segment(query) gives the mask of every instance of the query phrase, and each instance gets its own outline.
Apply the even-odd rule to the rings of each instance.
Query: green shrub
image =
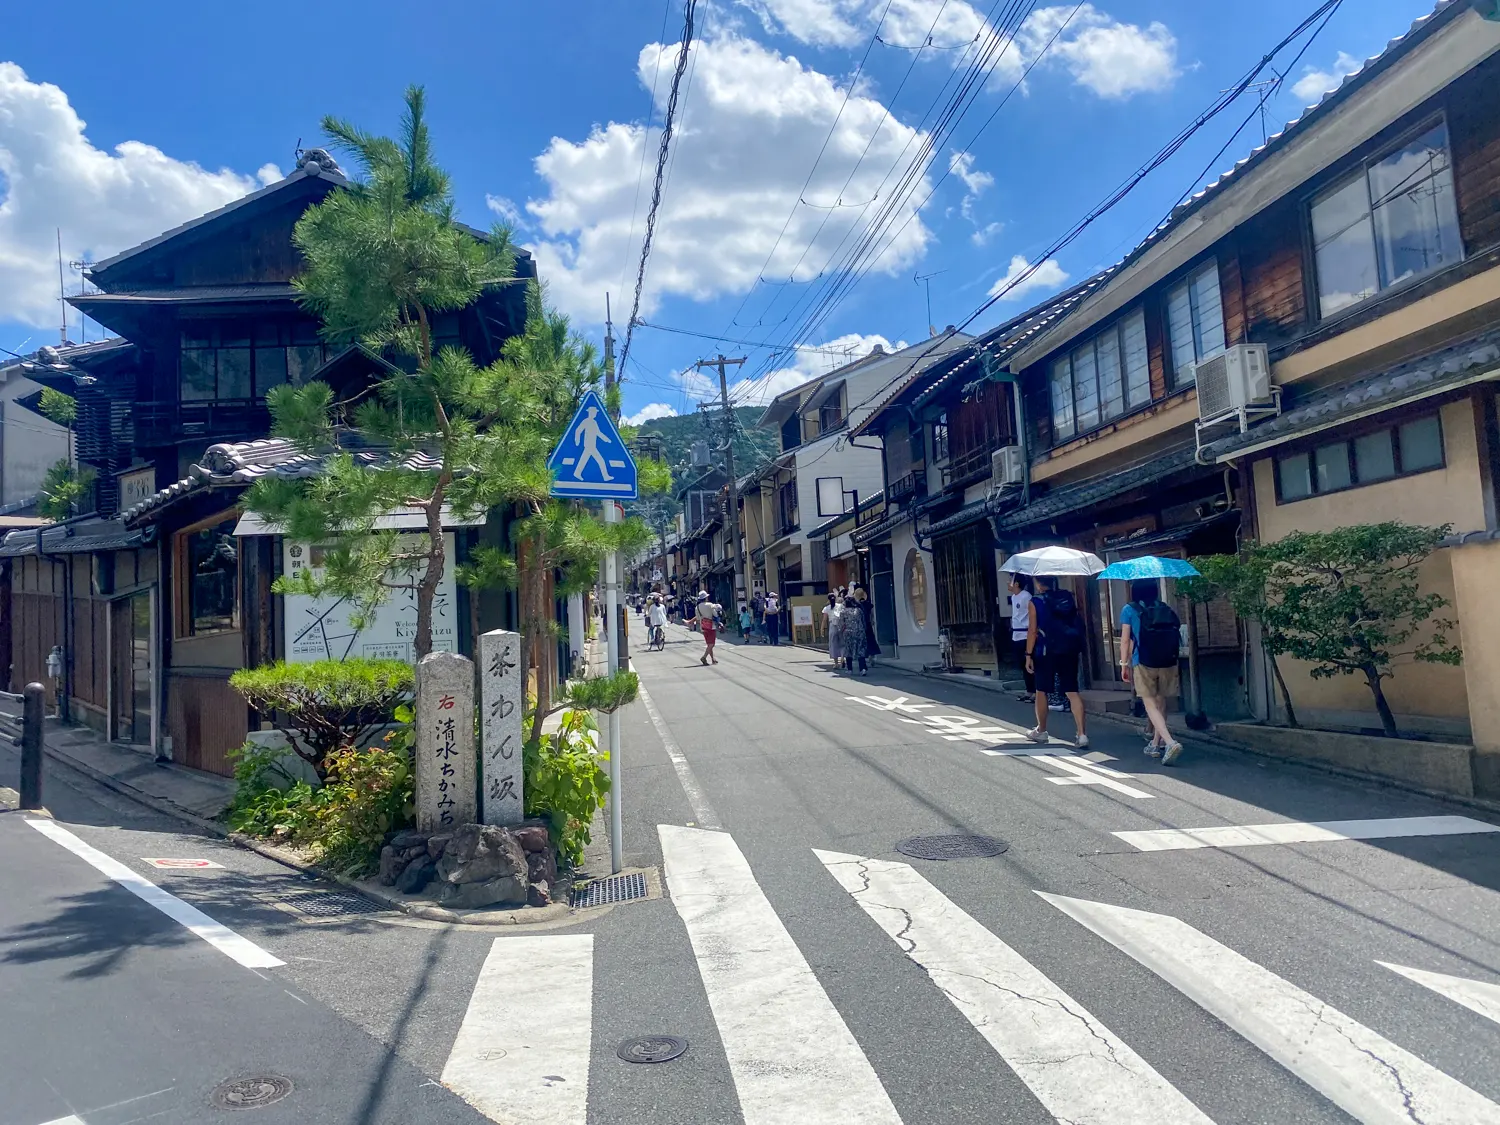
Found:
[[[301,811],[314,792],[313,788],[287,771],[284,764],[290,752],[285,746],[265,747],[249,742],[228,754],[234,764],[235,794],[224,816],[230,829],[253,835],[289,837],[300,823]]]
[[[567,699],[577,708],[606,713],[610,713],[635,700],[639,693],[639,679],[637,674],[629,670],[621,669],[612,674],[570,682],[567,686]]]
[[[303,664],[280,663],[234,672],[229,683],[256,710],[271,717],[295,753],[311,765],[320,781],[327,776],[326,760],[334,751],[359,746],[377,727],[391,722],[398,705],[411,696],[414,685],[414,668],[403,661],[350,658],[342,661],[326,660]]]
[[[595,750],[587,733],[598,729],[586,710],[565,711],[557,735],[543,734],[526,742],[523,753],[526,815],[548,818],[552,838],[565,862],[574,868],[582,864],[585,846],[590,842],[590,823],[609,790],[608,753]]]

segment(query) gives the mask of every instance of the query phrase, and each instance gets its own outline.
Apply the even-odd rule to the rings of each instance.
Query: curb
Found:
[[[572,914],[572,907],[566,903],[556,903],[540,908],[527,907],[510,910],[477,910],[461,913],[417,900],[406,899],[372,881],[354,879],[306,861],[293,853],[199,816],[168,800],[157,797],[73,758],[62,751],[44,744],[44,754],[109,789],[162,815],[188,823],[208,834],[291,868],[349,888],[389,908],[414,917],[448,924],[481,927],[520,927],[555,922]]]

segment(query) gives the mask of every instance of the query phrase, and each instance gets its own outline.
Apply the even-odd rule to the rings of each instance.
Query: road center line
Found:
[[[55,822],[38,820],[27,820],[30,826],[71,852],[241,965],[251,969],[283,966],[284,962],[262,948],[95,848]]]
[[[695,817],[696,825],[704,829],[721,830],[722,825],[704,790],[698,781],[680,747],[674,739],[645,687],[643,683],[639,687],[639,696],[653,725],[662,741]]]

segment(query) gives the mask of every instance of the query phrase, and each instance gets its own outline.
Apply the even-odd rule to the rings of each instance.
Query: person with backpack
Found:
[[[1132,684],[1146,711],[1153,734],[1145,752],[1150,757],[1160,756],[1163,765],[1174,765],[1182,751],[1182,744],[1173,737],[1166,720],[1167,701],[1180,692],[1179,653],[1181,623],[1177,613],[1160,598],[1159,582],[1155,579],[1138,579],[1131,583],[1131,601],[1121,610],[1121,672],[1126,682]]]
[[[1044,744],[1049,741],[1048,726],[1049,712],[1046,695],[1040,686],[1052,684],[1055,677],[1070,706],[1076,725],[1075,747],[1081,751],[1089,746],[1083,702],[1079,690],[1079,661],[1083,646],[1084,629],[1081,614],[1071,591],[1058,588],[1055,579],[1049,576],[1038,575],[1033,577],[1036,590],[1032,600],[1026,647],[1026,668],[1035,676],[1038,687],[1034,700],[1037,726],[1025,734],[1031,742]]]

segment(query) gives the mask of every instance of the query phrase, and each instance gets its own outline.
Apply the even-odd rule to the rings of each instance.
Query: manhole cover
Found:
[[[362,895],[352,892],[310,890],[282,892],[274,897],[276,901],[310,917],[327,918],[374,913],[383,909],[380,905]]]
[[[572,892],[571,905],[575,908],[591,907],[646,898],[649,893],[644,873],[637,872],[594,880]]]
[[[289,1095],[294,1087],[291,1080],[282,1076],[271,1074],[246,1076],[228,1081],[215,1088],[211,1095],[211,1102],[220,1108],[235,1109],[257,1108],[275,1103]]]
[[[651,1036],[628,1040],[620,1044],[616,1052],[620,1059],[633,1063],[658,1063],[672,1060],[683,1054],[688,1046],[687,1041],[678,1037],[666,1036]]]
[[[945,860],[965,858],[983,858],[997,856],[1008,850],[1008,844],[996,838],[978,835],[956,834],[908,838],[899,842],[895,846],[897,851],[910,857],[928,860]]]

